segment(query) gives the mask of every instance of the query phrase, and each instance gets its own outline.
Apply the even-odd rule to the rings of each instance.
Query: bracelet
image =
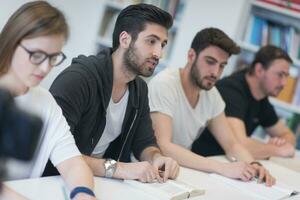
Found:
[[[70,194],[70,199],[72,199],[79,193],[84,193],[89,195],[95,197],[95,195],[93,191],[89,188],[81,186],[82,187],[77,187],[72,190]]]
[[[250,162],[250,165],[256,164],[260,166],[264,166],[259,162],[257,161],[254,161]]]

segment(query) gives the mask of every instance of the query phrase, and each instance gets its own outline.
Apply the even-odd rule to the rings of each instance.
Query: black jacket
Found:
[[[72,60],[71,66],[67,68],[56,78],[51,87],[50,91],[62,109],[73,134],[77,145],[82,154],[90,155],[101,137],[105,127],[106,121],[106,111],[111,97],[113,81],[113,67],[111,53],[111,49],[105,49],[96,56],[91,56],[87,57],[82,55]],[[126,162],[130,162],[130,153],[133,152],[136,158],[139,158],[141,153],[146,147],[153,146],[157,146],[155,138],[153,133],[152,124],[149,112],[148,97],[148,89],[146,84],[141,78],[137,77],[132,81],[128,83],[129,93],[129,97],[121,133],[113,142],[111,142],[104,155],[105,158],[109,158],[118,159],[120,153],[120,161]]]

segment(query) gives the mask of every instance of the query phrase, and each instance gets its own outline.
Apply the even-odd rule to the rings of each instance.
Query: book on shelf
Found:
[[[298,77],[294,92],[294,94],[292,104],[297,105],[295,106],[300,106],[300,78]]]
[[[297,78],[290,76],[288,76],[286,85],[284,87],[276,98],[289,103],[292,103],[295,92],[295,90],[297,83]]]
[[[296,113],[293,113],[291,117],[287,119],[287,125],[295,134],[297,131],[297,129],[299,125],[300,121],[300,114]]]
[[[300,1],[298,0],[256,0],[258,1],[273,5],[281,8],[290,10],[298,12],[300,12]]]
[[[107,7],[103,16],[102,23],[101,21],[101,26],[99,32],[99,36],[103,38],[106,38],[111,39],[116,20],[118,16],[119,12],[116,10],[110,9],[112,8]]]
[[[233,187],[234,187],[240,191],[248,194],[256,198],[256,199],[273,200],[279,200],[287,198],[296,195],[300,194],[299,193],[288,186],[283,184],[284,183],[277,183],[271,187],[267,187],[264,183],[259,184],[256,180],[254,180],[247,182],[239,181],[241,180],[232,179],[216,174],[210,174],[210,176],[220,181]]]
[[[177,180],[168,180],[167,182],[163,183],[153,182],[155,183],[144,183],[134,180],[124,180],[124,182],[140,190],[161,200],[181,200],[197,196],[203,195],[206,191],[203,189],[197,188],[184,182]]]
[[[291,26],[283,25],[279,23],[265,19],[259,16],[253,15],[250,19],[248,23],[248,27],[244,37],[246,42],[256,46],[263,46],[267,44],[271,44],[281,48],[290,54],[294,58],[300,58],[300,36],[298,28]]]
[[[253,21],[253,23],[251,23],[252,28],[250,36],[250,43],[254,45],[260,46],[262,44],[263,36],[263,30],[267,27],[266,20],[263,19],[257,16],[254,16]]]

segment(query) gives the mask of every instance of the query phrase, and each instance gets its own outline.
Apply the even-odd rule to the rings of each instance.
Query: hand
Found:
[[[154,167],[147,161],[142,161],[144,162],[126,163],[119,162],[115,173],[115,176],[118,177],[125,179],[131,179],[138,180],[142,182],[154,182],[155,180],[162,181],[162,179],[159,175],[159,174],[158,170]]]
[[[179,173],[179,170],[180,168],[177,162],[171,158],[170,157],[166,157],[159,155],[153,159],[153,163],[152,164],[155,169],[161,172],[160,175],[163,179],[163,182],[166,182],[168,178],[175,179],[176,179]]]
[[[287,142],[285,138],[277,137],[271,137],[268,142],[270,144],[277,145],[275,146],[280,146],[286,143]]]
[[[288,143],[286,143],[280,146],[276,146],[276,150],[275,154],[276,156],[285,157],[293,157],[295,153],[295,148],[292,144]]]
[[[231,163],[223,163],[224,166],[221,166],[221,172],[220,174],[230,178],[239,179],[240,179],[243,181],[249,181],[256,175],[256,171],[255,170],[251,165],[246,163],[247,162],[233,162]]]
[[[267,186],[271,186],[275,184],[276,180],[273,176],[271,176],[267,169],[266,169],[262,166],[256,163],[254,163],[250,165],[256,170],[257,183],[261,183],[265,182]]]
[[[94,197],[85,193],[79,193],[71,200],[97,200],[96,197]]]

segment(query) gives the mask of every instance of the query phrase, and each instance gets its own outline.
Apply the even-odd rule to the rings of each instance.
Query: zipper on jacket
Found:
[[[117,161],[118,163],[120,159],[124,149],[126,143],[132,128],[137,116],[138,110],[137,108],[135,111],[135,113],[134,118],[127,133],[126,137],[123,144],[118,157]]]

